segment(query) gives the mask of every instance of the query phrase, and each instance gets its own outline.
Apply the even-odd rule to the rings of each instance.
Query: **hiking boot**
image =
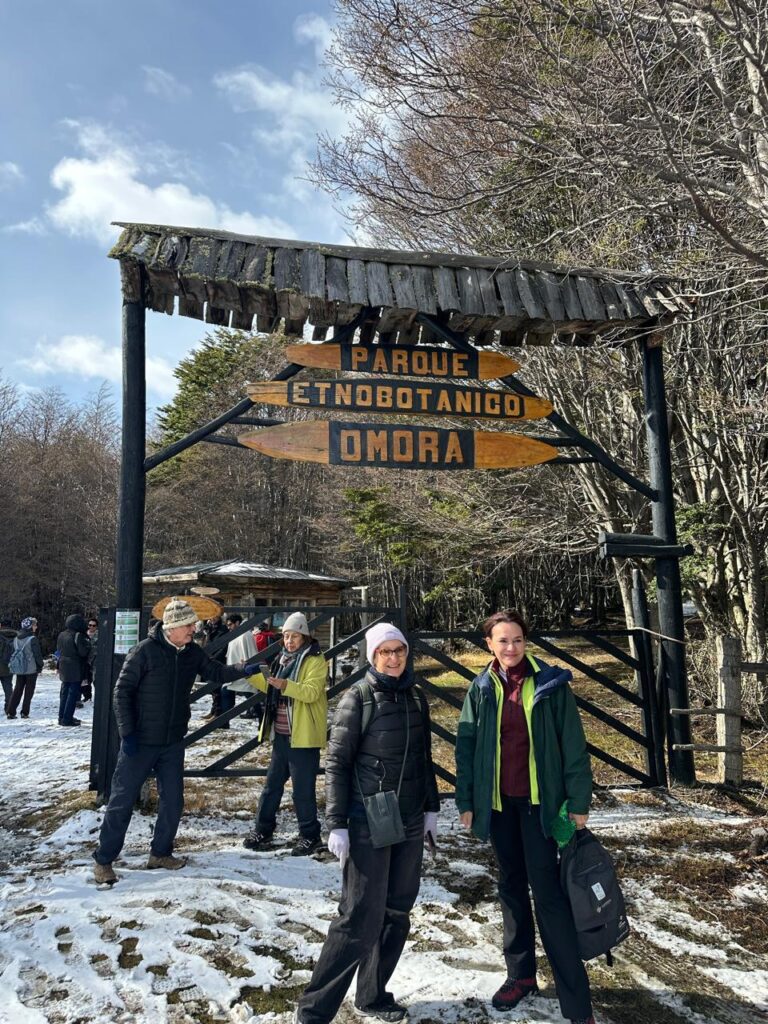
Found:
[[[590,1016],[589,1018],[571,1019],[570,1024],[595,1024],[594,1016]]]
[[[291,856],[307,856],[315,852],[323,847],[322,838],[318,837],[311,839],[301,836],[291,850]]]
[[[59,724],[63,727],[77,727],[82,725],[81,720],[74,718],[70,722],[63,721]]]
[[[498,1010],[509,1010],[515,1007],[526,997],[537,993],[538,989],[535,977],[521,979],[507,979],[492,997],[492,1006]]]
[[[21,712],[20,716],[22,719],[26,719],[29,718],[29,713]]]
[[[158,869],[177,870],[183,868],[187,862],[186,858],[177,858],[172,855],[162,856],[158,856],[150,853],[147,863],[147,869]]]
[[[256,851],[265,848],[271,844],[272,840],[272,834],[263,832],[255,827],[247,833],[242,845],[247,849]]]
[[[205,721],[210,721],[218,717],[218,713],[212,711],[205,715],[202,720]]]
[[[112,885],[117,881],[117,877],[113,869],[112,863],[102,864],[96,862],[94,865],[94,877],[97,884],[107,884]]]
[[[408,1012],[406,1007],[397,1003],[393,1000],[385,1003],[371,1005],[366,1007],[356,1007],[357,1012],[362,1016],[386,1022],[398,1022],[407,1018]]]

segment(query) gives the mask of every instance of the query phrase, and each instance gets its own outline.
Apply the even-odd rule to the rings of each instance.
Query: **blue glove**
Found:
[[[122,742],[122,749],[127,757],[134,757],[138,752],[138,740],[137,735],[134,733],[123,737]]]
[[[251,662],[243,664],[243,675],[245,678],[261,673],[261,662]]]

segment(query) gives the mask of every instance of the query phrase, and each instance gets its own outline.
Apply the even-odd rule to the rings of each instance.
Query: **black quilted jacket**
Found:
[[[371,687],[374,703],[374,711],[365,734],[361,739],[363,698],[358,685],[353,685],[340,701],[335,714],[326,753],[326,822],[329,829],[346,828],[350,811],[361,807],[362,802],[354,771],[356,765],[363,794],[368,796],[379,789],[397,790],[406,742],[406,713],[410,720],[410,737],[399,801],[401,814],[404,819],[424,810],[439,811],[439,801],[431,751],[431,735],[429,729],[429,710],[422,693],[412,686],[407,689],[386,689],[369,673],[367,680]]]
[[[225,666],[213,661],[196,643],[189,643],[180,651],[165,639],[162,628],[158,625],[152,629],[149,636],[130,651],[123,665],[115,687],[114,709],[121,738],[135,733],[140,744],[163,745],[180,741],[186,733],[190,716],[189,698],[196,676],[219,683],[231,682],[242,677],[242,669],[238,666]]]

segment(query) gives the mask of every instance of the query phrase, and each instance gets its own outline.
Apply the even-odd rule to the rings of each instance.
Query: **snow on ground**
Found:
[[[0,721],[0,905],[0,1021],[15,1024],[84,1024],[101,1020],[123,1024],[288,1022],[336,910],[341,874],[334,860],[290,857],[294,821],[287,799],[275,850],[256,854],[241,848],[260,786],[256,780],[188,781],[188,810],[180,829],[178,850],[191,858],[187,868],[175,873],[144,869],[154,816],[135,813],[118,869],[120,881],[112,889],[95,887],[90,858],[102,813],[86,790],[92,711],[86,704],[80,730],[57,727],[58,681],[47,672],[41,677],[29,720]],[[768,1014],[768,969],[756,926],[764,919],[768,882],[758,866],[743,861],[752,820],[732,805],[725,810],[676,795],[640,794],[629,790],[604,797],[590,821],[619,862],[634,931],[611,971],[600,962],[590,965],[598,1024],[634,1022],[748,1024]],[[541,994],[507,1015],[491,1010],[488,999],[501,981],[500,924],[488,849],[458,831],[452,803],[446,802],[441,815],[439,856],[427,864],[409,942],[391,986],[416,1021],[455,1023],[506,1020],[543,1024],[562,1021],[545,960],[540,963]],[[252,723],[239,719],[229,732],[215,732],[188,760],[201,765],[251,735]],[[338,1020],[358,1020],[348,1000]],[[197,720],[209,709],[206,699],[194,707]]]

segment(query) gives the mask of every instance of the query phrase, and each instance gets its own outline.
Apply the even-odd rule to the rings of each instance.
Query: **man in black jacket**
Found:
[[[67,618],[64,630],[59,634],[57,642],[58,660],[58,672],[61,682],[58,721],[59,726],[79,726],[81,721],[73,716],[80,694],[81,684],[86,673],[87,661],[90,650],[90,642],[86,634],[87,627],[84,617],[78,613]]]
[[[235,665],[228,667],[211,660],[199,646],[191,642],[197,615],[186,601],[174,599],[165,608],[162,624],[158,623],[151,629],[149,637],[132,649],[126,658],[115,687],[114,706],[121,746],[112,782],[110,799],[101,828],[98,848],[94,853],[96,882],[113,884],[117,879],[111,865],[122,848],[135,803],[145,780],[154,771],[157,779],[159,806],[147,868],[179,869],[186,861],[171,854],[183,807],[183,789],[184,739],[190,718],[189,698],[196,675],[221,683],[230,682],[257,671],[256,666]]]

